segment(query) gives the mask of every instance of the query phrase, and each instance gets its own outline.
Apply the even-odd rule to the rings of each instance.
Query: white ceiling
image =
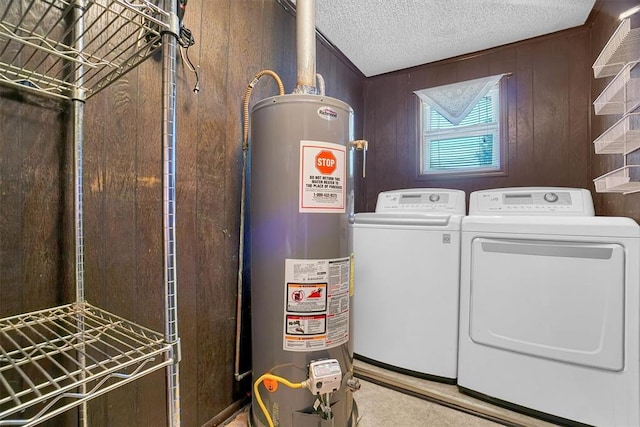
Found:
[[[584,24],[596,0],[316,0],[316,28],[355,64],[367,77],[466,54],[550,33]]]

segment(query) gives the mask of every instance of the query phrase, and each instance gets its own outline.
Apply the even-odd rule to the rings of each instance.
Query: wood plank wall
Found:
[[[604,46],[619,24],[618,18],[619,14],[638,4],[637,1],[625,0],[599,0],[594,8],[594,17],[591,27],[591,49],[590,56],[591,64],[595,61]],[[594,200],[597,214],[612,216],[628,216],[640,222],[640,193],[625,195],[613,193],[594,193]],[[597,155],[592,148],[591,152],[592,178],[595,178],[620,167],[623,165],[623,157],[619,155]],[[595,139],[619,119],[620,115],[611,115],[597,116],[591,107],[591,140]],[[592,101],[596,99],[613,77],[595,79],[591,74],[592,86],[591,91]],[[640,152],[635,152],[628,157],[628,164],[640,164]]]
[[[241,165],[242,101],[247,85],[258,71],[269,68],[280,75],[289,94],[296,81],[295,17],[275,0],[190,0],[184,22],[192,30],[196,43],[188,52],[192,61],[199,66],[200,93],[191,92],[196,79],[181,62],[178,67],[177,222],[179,332],[182,348],[180,375],[183,426],[202,426],[248,393],[249,381],[238,384],[233,377],[234,363]],[[84,184],[86,293],[88,302],[158,331],[164,331],[161,154],[161,60],[153,57],[86,103]],[[0,86],[0,317],[73,301],[73,183],[67,105],[21,95]],[[89,424],[93,427],[166,426],[165,375],[160,371],[89,402]],[[364,76],[320,41],[317,45],[317,70],[326,80],[326,94],[350,103],[356,114],[355,137],[362,138]],[[276,85],[266,76],[255,87],[251,104],[277,93]],[[74,425],[75,410],[46,423],[50,425]],[[250,347],[243,348],[242,370],[250,369]],[[250,321],[246,315],[244,335],[247,344]]]
[[[0,316],[16,315],[26,310],[45,309],[60,300],[62,290],[56,284],[67,279],[63,277],[60,230],[62,223],[62,209],[61,205],[65,192],[64,144],[66,128],[62,123],[67,118],[65,106],[55,101],[45,101],[26,95],[18,94],[12,89],[0,88]]]
[[[515,186],[570,186],[591,188],[589,125],[590,91],[590,70],[589,31],[585,26],[461,57],[416,67],[367,79],[365,90],[365,137],[369,142],[368,168],[369,174],[363,185],[365,196],[364,204],[356,205],[358,211],[373,211],[378,192],[397,188],[434,187],[461,189],[468,193],[480,189]],[[418,125],[419,103],[414,90],[492,75],[511,72],[507,82],[508,116],[508,172],[507,176],[428,179],[418,179]]]

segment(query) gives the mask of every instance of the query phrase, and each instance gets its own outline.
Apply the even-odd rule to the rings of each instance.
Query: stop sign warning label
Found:
[[[336,165],[337,161],[336,158],[332,152],[327,150],[322,150],[315,156],[316,164],[316,168],[321,174],[328,175],[332,174],[336,169]]]
[[[334,213],[344,213],[346,202],[346,147],[335,143],[302,140],[300,151],[300,187],[299,212]]]

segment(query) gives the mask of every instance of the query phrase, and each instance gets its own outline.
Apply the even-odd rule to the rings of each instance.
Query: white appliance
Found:
[[[469,215],[463,220],[461,254],[460,336],[458,383],[462,390],[562,419],[599,426],[640,426],[640,332],[639,328],[640,226],[630,218],[610,217],[595,217],[590,193],[586,190],[565,188],[509,188],[474,192],[470,196]]]
[[[421,188],[390,191],[379,193],[375,213],[356,213],[351,229],[355,269],[354,320],[354,351],[360,359],[432,377],[441,381],[454,382],[457,374],[457,353],[460,241],[461,222],[465,212],[465,192],[457,190]]]

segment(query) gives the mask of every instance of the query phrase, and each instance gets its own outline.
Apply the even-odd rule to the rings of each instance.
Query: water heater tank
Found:
[[[274,384],[271,391],[261,386],[261,396],[276,426],[295,427],[355,426],[357,413],[352,394],[346,384],[351,378],[353,370],[352,323],[353,262],[348,244],[348,220],[353,211],[353,151],[350,146],[353,129],[353,111],[347,103],[325,96],[301,94],[271,97],[258,102],[251,111],[250,235],[252,339],[252,367],[254,381],[267,372],[298,383],[306,381],[310,362],[326,359],[337,359],[342,372],[342,387],[331,395],[332,420],[323,419],[314,408],[317,398],[309,390],[288,388],[281,384]],[[253,395],[252,426],[266,426],[267,422]]]

